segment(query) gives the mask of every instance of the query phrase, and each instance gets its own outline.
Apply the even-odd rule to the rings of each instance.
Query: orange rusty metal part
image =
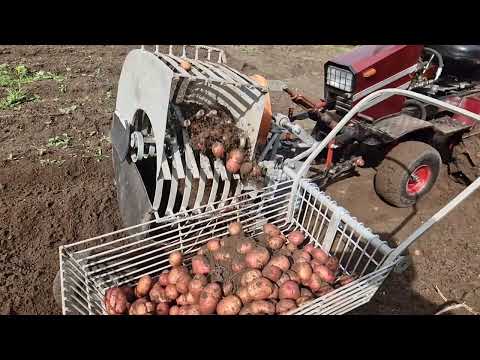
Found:
[[[332,140],[329,144],[328,146],[326,162],[325,161],[325,166],[328,170],[332,165],[333,161],[333,155],[335,140]]]
[[[258,144],[265,145],[267,142],[268,135],[271,129],[272,121],[272,115],[273,117],[270,95],[267,93],[265,97],[265,101],[264,110],[261,121],[257,142]],[[257,82],[262,86],[267,87],[268,83],[267,79],[260,75],[256,74],[250,77]]]

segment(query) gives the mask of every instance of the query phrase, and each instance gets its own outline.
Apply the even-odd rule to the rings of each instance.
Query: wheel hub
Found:
[[[432,171],[429,165],[421,165],[416,168],[411,174],[406,186],[406,190],[409,195],[416,195],[420,193],[425,187],[429,182],[432,175]]]

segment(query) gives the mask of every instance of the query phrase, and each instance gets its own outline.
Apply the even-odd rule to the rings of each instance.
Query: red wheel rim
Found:
[[[431,177],[432,173],[430,166],[426,165],[421,165],[414,170],[411,174],[407,182],[406,190],[409,195],[416,195],[420,193],[425,187],[428,183]]]

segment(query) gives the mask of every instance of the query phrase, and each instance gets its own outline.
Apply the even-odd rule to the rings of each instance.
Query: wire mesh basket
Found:
[[[253,191],[229,199],[227,206],[214,206],[200,214],[191,213],[164,218],[160,225],[154,221],[61,247],[60,254],[63,314],[106,314],[103,302],[105,291],[112,286],[134,285],[142,275],[158,276],[164,270],[169,268],[168,255],[175,250],[183,251],[186,266],[200,247],[212,238],[226,236],[228,224],[240,220],[247,235],[256,236],[262,233],[264,224],[268,222],[276,225],[285,233],[298,229],[305,233],[308,242],[339,258],[340,267],[344,273],[359,275],[356,280],[308,303],[296,309],[291,314],[343,314],[369,301],[395,264],[383,266],[383,262],[392,249],[369,229],[365,227],[314,185],[303,180],[293,197],[294,209],[293,216],[288,216],[288,206],[291,200],[293,181],[285,181],[258,191]]]

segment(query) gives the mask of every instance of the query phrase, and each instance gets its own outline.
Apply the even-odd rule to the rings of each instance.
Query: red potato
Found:
[[[279,286],[277,284],[273,284],[273,290],[272,294],[267,298],[270,300],[274,300],[278,299],[279,293]]]
[[[192,272],[196,275],[205,275],[209,273],[211,269],[210,270],[210,266],[206,257],[201,255],[197,255],[192,258]]]
[[[197,296],[195,296],[190,292],[186,294],[186,300],[187,304],[192,305],[197,304],[199,299],[199,295]]]
[[[311,250],[311,254],[314,259],[318,260],[321,264],[325,264],[327,261],[329,257],[328,254],[321,249],[319,248],[315,248]]]
[[[172,305],[174,306],[170,307],[169,311],[169,315],[179,315],[179,313],[180,307],[176,305]]]
[[[285,299],[290,299],[295,300],[300,297],[300,290],[297,282],[290,280],[280,286],[279,291],[279,298],[280,300]]]
[[[232,159],[228,159],[226,163],[226,167],[227,171],[234,174],[239,172],[241,167],[240,163]]]
[[[297,306],[299,307],[306,303],[310,302],[313,298],[313,296],[300,296],[296,301]]]
[[[176,289],[180,294],[184,294],[188,293],[189,289],[189,284],[192,279],[190,275],[191,274],[186,273],[184,274],[182,274],[178,279],[175,285],[176,285]]]
[[[246,162],[242,164],[240,168],[240,173],[242,176],[246,176],[247,175],[252,171],[253,167],[251,163],[250,162]]]
[[[283,273],[279,280],[275,283],[279,286],[283,285],[285,282],[290,280],[290,278],[288,274],[287,273]]]
[[[233,222],[228,225],[228,231],[231,236],[235,236],[240,234],[242,231],[242,224],[239,222]]]
[[[183,257],[182,253],[179,251],[173,251],[169,256],[169,262],[172,267],[179,266],[181,266],[182,265]]]
[[[311,255],[307,252],[303,250],[295,250],[292,255],[294,262],[307,262],[307,263],[311,261]]]
[[[273,250],[277,250],[279,249],[285,244],[286,240],[286,239],[281,236],[274,235],[274,236],[267,238],[266,242],[268,247]]]
[[[348,275],[341,275],[338,279],[337,277],[336,283],[337,283],[341,286],[347,285],[357,279],[356,278],[356,277]]]
[[[178,280],[181,276],[183,274],[188,273],[188,269],[182,266],[176,266],[172,268],[168,274],[168,283],[174,285],[175,285]]]
[[[207,283],[207,278],[203,275],[195,275],[193,279],[189,282],[188,286],[189,292],[190,293],[195,297],[199,297],[200,293],[204,287]]]
[[[131,303],[131,302],[135,301],[136,297],[135,296],[135,292],[133,288],[128,286],[122,286],[121,289],[125,295],[127,300],[127,301]]]
[[[153,286],[153,282],[152,278],[148,275],[145,275],[140,278],[135,289],[135,294],[137,298],[141,298],[147,295],[152,287]]]
[[[210,283],[206,285],[203,290],[204,291],[219,300],[222,296],[222,289],[218,283]]]
[[[277,314],[282,314],[297,308],[297,305],[295,301],[290,299],[281,299],[276,305],[276,309],[275,309]]]
[[[327,285],[322,286],[321,288],[314,292],[317,297],[320,297],[334,290],[334,288],[327,284]]]
[[[201,293],[199,299],[198,306],[199,304],[199,310],[202,315],[206,315],[213,314],[215,311],[220,298],[218,298],[209,293],[204,289]]]
[[[189,302],[189,298],[188,300],[187,294],[181,294],[175,300],[177,305],[182,306],[190,305]]]
[[[291,252],[292,252],[298,249],[296,245],[290,242],[286,245],[286,249],[290,251]]]
[[[312,297],[313,297],[313,294],[309,289],[305,288],[301,288],[300,293],[301,296]]]
[[[262,170],[259,165],[254,165],[251,170],[250,175],[253,177],[260,177],[262,174]]]
[[[264,300],[257,300],[248,304],[249,310],[251,315],[271,315],[275,314],[275,306],[272,302]]]
[[[216,251],[213,256],[216,261],[229,261],[232,257],[232,255],[229,250],[225,249],[221,249],[217,251]]]
[[[238,253],[243,255],[247,253],[255,248],[255,241],[254,241],[251,239],[246,239],[241,241],[240,241],[236,247],[236,250]]]
[[[170,301],[172,301],[178,298],[180,295],[176,287],[176,285],[170,284],[166,286],[164,290],[165,294],[165,297]]]
[[[240,279],[240,282],[241,286],[245,287],[246,286],[251,282],[257,279],[262,277],[262,274],[260,270],[256,269],[248,269],[250,270],[246,270],[242,275]]]
[[[166,289],[162,287],[158,281],[152,288],[149,293],[149,296],[150,300],[156,303],[160,303],[167,302],[171,300],[167,295]],[[175,285],[170,285],[168,286],[173,286],[175,289]]]
[[[234,295],[229,295],[218,302],[216,309],[217,314],[220,315],[237,315],[240,311],[242,307],[242,303],[239,297],[238,297]]]
[[[288,270],[286,273],[289,277],[290,279],[298,284],[302,283],[301,282],[301,280],[299,276],[296,272],[292,270]]]
[[[232,281],[225,281],[222,285],[222,291],[224,296],[228,296],[232,294],[234,287],[234,285]]]
[[[205,250],[204,248],[200,248],[197,252],[197,255],[205,255]]]
[[[158,303],[156,306],[156,315],[168,315],[170,309],[168,304],[166,303]]]
[[[274,289],[273,285],[271,281],[267,279],[262,277],[251,282],[247,284],[247,289],[249,297],[253,300],[265,300],[273,293]]]
[[[243,270],[247,267],[247,264],[242,260],[238,259],[234,259],[231,266],[234,273],[237,273]]]
[[[280,229],[276,226],[273,224],[268,223],[263,225],[263,231],[267,236],[271,236],[280,235],[281,233]]]
[[[258,246],[252,250],[245,255],[245,261],[248,267],[255,269],[261,269],[267,264],[270,259],[270,254],[267,249],[263,247]]]
[[[241,288],[237,290],[236,294],[243,304],[244,305],[248,304],[252,299],[251,299],[249,295],[246,287],[241,287]]]
[[[335,276],[333,272],[327,267],[324,265],[319,265],[314,268],[314,272],[318,274],[322,280],[328,283],[331,283],[335,282]]]
[[[131,304],[131,306],[129,310],[129,315],[151,315],[155,313],[156,308],[154,303],[150,302],[145,298],[140,298],[135,301],[135,302]]]
[[[315,247],[313,243],[310,243],[306,245],[303,248],[303,250],[309,253],[310,255],[312,251]]]
[[[312,267],[306,262],[298,262],[300,263],[295,263],[292,268],[292,270],[296,272],[302,283],[307,283],[310,279],[311,276],[313,272]]]
[[[189,315],[190,306],[188,305],[182,305],[184,306],[180,306],[178,311],[178,315],[184,316]]]
[[[271,259],[269,263],[271,265],[273,265],[279,268],[283,271],[285,272],[285,271],[289,270],[290,266],[290,262],[287,256],[283,255],[274,255]]]
[[[339,262],[337,258],[333,256],[331,257],[329,257],[329,258],[325,264],[325,265],[328,269],[334,273],[336,273],[338,269],[339,265]]]
[[[212,150],[211,148],[213,155],[217,158],[223,158],[225,154],[225,149],[223,144],[219,142],[217,142],[212,145]]]
[[[127,311],[127,306],[128,302],[125,293],[122,289],[118,288],[112,288],[107,290],[104,301],[108,314],[113,315],[122,314]]]
[[[168,277],[169,271],[165,270],[160,275],[158,281],[159,284],[164,287],[168,285],[169,284]]]
[[[221,247],[220,243],[220,239],[215,238],[210,240],[207,243],[207,248],[210,252],[214,252],[220,249]]]
[[[289,241],[289,242],[297,246],[297,247],[301,245],[304,242],[305,238],[304,234],[300,231],[292,231],[287,237]]]
[[[322,280],[321,276],[317,273],[313,273],[310,279],[308,286],[312,291],[313,292],[314,292],[318,291],[321,287],[326,285],[326,283]]]
[[[245,156],[243,151],[239,149],[233,149],[235,150],[231,150],[228,155],[228,159],[232,160],[240,164],[244,161],[244,158]]]
[[[278,267],[274,265],[267,265],[262,271],[262,276],[272,281],[273,282],[277,282],[280,278],[282,275],[282,270]]]
[[[194,304],[192,305],[188,305],[187,315],[201,315],[201,314],[200,310],[199,305]]]

